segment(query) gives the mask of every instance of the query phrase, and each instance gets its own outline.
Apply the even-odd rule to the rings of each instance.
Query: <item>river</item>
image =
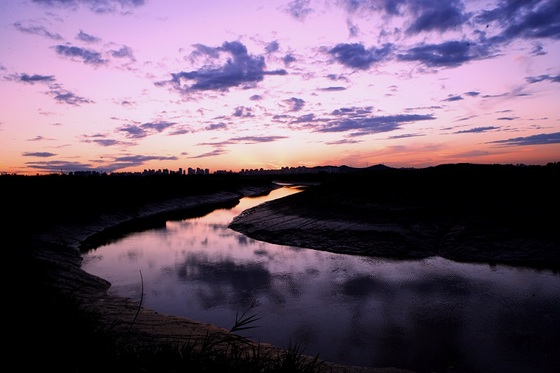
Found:
[[[230,329],[240,314],[255,315],[259,317],[243,335],[282,347],[300,345],[308,354],[341,364],[366,366],[407,368],[419,372],[452,371],[485,372],[554,372],[560,365],[560,275],[551,271],[455,262],[436,257],[423,260],[401,261],[346,255],[272,244],[254,240],[227,227],[234,217],[246,209],[270,200],[299,192],[297,187],[284,186],[265,196],[241,199],[238,205],[230,209],[218,209],[202,217],[168,222],[165,227],[136,233],[84,253],[83,270],[112,282],[109,293],[142,301],[144,306],[165,314],[178,315]]]

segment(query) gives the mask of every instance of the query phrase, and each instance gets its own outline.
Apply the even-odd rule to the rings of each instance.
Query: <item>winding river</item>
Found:
[[[235,208],[216,210],[204,217],[167,222],[165,227],[136,233],[83,254],[83,270],[112,282],[110,293],[140,301],[143,286],[143,305],[161,313],[182,316],[230,329],[239,315],[257,315],[258,319],[244,335],[259,341],[272,343],[281,347],[299,345],[308,354],[342,364],[366,366],[407,368],[419,372],[452,371],[487,372],[554,372],[560,365],[560,274],[549,271],[504,266],[458,263],[436,257],[417,261],[395,261],[377,258],[345,255],[256,241],[228,228],[232,219],[246,209],[261,203],[299,192],[296,187],[285,186],[261,197],[243,198]]]

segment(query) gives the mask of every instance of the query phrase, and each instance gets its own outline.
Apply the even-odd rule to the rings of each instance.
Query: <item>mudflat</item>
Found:
[[[401,259],[414,259],[438,256],[453,260],[465,262],[515,265],[560,270],[560,227],[558,217],[560,209],[560,174],[558,164],[543,166],[483,165],[456,164],[420,169],[395,169],[380,167],[344,175],[332,175],[319,185],[307,188],[300,193],[254,207],[234,219],[229,228],[256,239],[274,243],[342,253]]]

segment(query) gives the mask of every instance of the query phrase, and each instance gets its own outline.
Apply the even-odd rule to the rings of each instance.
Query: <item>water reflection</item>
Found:
[[[246,332],[247,336],[281,346],[300,342],[311,355],[319,353],[321,358],[347,364],[371,366],[393,366],[422,371],[445,371],[453,367],[458,371],[552,372],[560,363],[557,352],[560,345],[560,277],[550,272],[497,266],[462,264],[436,258],[419,261],[394,261],[343,255],[265,243],[251,239],[227,228],[230,221],[243,210],[266,200],[297,192],[296,188],[283,188],[258,199],[244,199],[233,209],[216,211],[204,217],[167,223],[165,228],[138,233],[85,254],[83,269],[111,281],[111,292],[140,300],[140,270],[144,287],[144,305],[163,313],[178,315],[230,328],[237,314],[251,309],[261,317],[256,328]]]

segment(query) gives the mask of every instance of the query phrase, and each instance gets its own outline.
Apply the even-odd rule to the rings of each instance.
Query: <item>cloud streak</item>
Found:
[[[17,22],[12,25],[19,31],[25,33],[34,35],[38,35],[52,40],[61,40],[64,38],[60,34],[49,31],[46,27],[39,25],[24,25],[20,22]]]
[[[27,157],[35,157],[46,158],[56,156],[57,154],[49,152],[26,152],[22,154],[22,156]]]
[[[487,126],[483,127],[477,127],[465,130],[462,130],[454,132],[454,133],[458,134],[471,133],[483,133],[485,132],[499,130],[500,128],[501,127],[491,126]]]
[[[101,14],[118,12],[125,13],[132,11],[132,10],[145,4],[145,0],[31,0],[35,3],[48,7],[59,7],[72,9],[74,10],[82,6],[87,8],[95,13]]]
[[[387,59],[391,54],[393,48],[391,44],[386,44],[380,48],[371,47],[367,49],[361,43],[355,43],[351,44],[338,44],[327,52],[334,57],[336,61],[348,67],[353,68],[361,69],[363,70],[368,69],[375,63],[381,62]]]
[[[522,137],[511,138],[503,140],[490,141],[489,144],[496,144],[502,146],[520,146],[535,145],[539,145],[560,144],[560,132],[555,132],[557,133],[539,134],[530,136]]]
[[[23,74],[14,74],[8,77],[8,79],[21,83],[33,85],[37,83],[40,84],[44,84],[48,86],[48,90],[45,94],[52,96],[57,103],[68,104],[68,105],[79,106],[83,104],[92,104],[94,101],[78,95],[70,91],[65,89],[58,83],[53,75],[45,75],[21,73]]]
[[[418,62],[429,67],[457,67],[468,62],[492,57],[488,46],[483,44],[479,44],[466,40],[452,40],[436,44],[420,44],[407,50],[397,56],[398,60],[403,61]]]
[[[318,132],[353,132],[352,136],[358,136],[393,131],[401,128],[402,125],[408,123],[436,119],[431,115],[407,114],[400,114],[398,115],[379,116],[369,117],[360,117],[348,118],[341,120],[335,120],[331,121],[321,128],[316,131]]]
[[[54,47],[57,54],[64,57],[67,57],[74,60],[79,60],[87,64],[96,65],[102,65],[107,64],[108,60],[102,58],[101,53],[90,49],[73,46],[63,45],[58,45]]]
[[[118,131],[122,133],[127,137],[133,139],[141,139],[153,134],[162,132],[167,129],[177,124],[173,122],[161,121],[156,122],[150,122],[144,123],[139,125],[133,124],[126,125],[119,128],[118,127]]]

